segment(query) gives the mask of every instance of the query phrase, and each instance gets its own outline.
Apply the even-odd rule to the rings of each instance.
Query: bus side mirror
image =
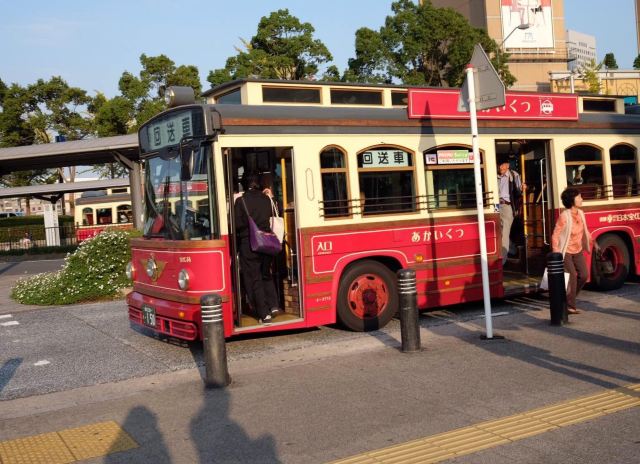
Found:
[[[192,179],[194,166],[195,150],[189,145],[184,148],[188,148],[188,151],[183,149],[181,145],[181,153],[180,158],[181,158],[180,181],[188,181]]]

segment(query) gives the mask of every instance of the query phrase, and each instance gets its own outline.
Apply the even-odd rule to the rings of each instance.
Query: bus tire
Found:
[[[375,330],[382,328],[391,320],[398,310],[399,301],[396,277],[390,269],[377,261],[369,260],[364,260],[349,266],[341,277],[338,293],[337,312],[339,322],[348,329],[361,332]]]
[[[630,261],[629,251],[626,244],[623,239],[614,234],[606,234],[597,238],[597,242],[605,259],[611,261],[614,270],[613,273],[607,274],[602,273],[595,257],[592,255],[591,282],[596,289],[605,291],[617,289],[623,285],[627,278],[629,273]]]

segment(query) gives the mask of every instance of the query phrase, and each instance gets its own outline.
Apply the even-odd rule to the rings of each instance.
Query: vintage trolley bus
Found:
[[[139,132],[140,151],[144,161],[145,237],[133,240],[129,272],[134,288],[127,298],[130,321],[166,335],[192,341],[201,337],[200,296],[214,292],[222,296],[225,336],[340,323],[352,330],[370,330],[384,326],[395,314],[398,303],[395,272],[402,268],[414,268],[417,274],[418,306],[425,309],[482,299],[478,229],[468,120],[442,114],[409,119],[405,87],[241,80],[214,89],[207,104],[190,104],[172,108],[146,122]],[[574,182],[583,192],[587,221],[614,270],[606,275],[593,265],[591,281],[601,289],[621,287],[630,272],[638,272],[640,261],[640,211],[637,148],[640,144],[640,117],[625,115],[613,98],[613,112],[587,112],[588,104],[569,94],[570,102],[556,102],[557,95],[515,94],[518,99],[534,106],[536,117],[523,118],[489,114],[479,121],[483,193],[491,297],[499,298],[510,294],[535,291],[544,267],[554,221],[561,208],[560,192]],[[285,247],[277,262],[275,279],[283,312],[269,325],[262,325],[244,297],[234,230],[234,204],[244,173],[260,172],[274,188],[277,199],[284,207]],[[514,252],[503,266],[501,257],[496,158],[506,155],[528,185],[521,221],[513,230]],[[554,117],[553,105],[569,107],[569,117]],[[436,94],[443,89],[419,89]]]
[[[132,228],[132,215],[131,198],[128,187],[113,188],[84,192],[75,200],[74,217],[76,228],[76,236],[78,243],[96,235],[108,227]]]

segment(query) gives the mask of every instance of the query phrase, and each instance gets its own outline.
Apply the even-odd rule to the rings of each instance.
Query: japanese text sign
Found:
[[[508,120],[578,120],[578,96],[571,94],[558,94],[523,92],[506,92],[506,105],[477,112],[477,119]],[[459,89],[408,89],[408,117],[412,119],[468,119],[470,116],[468,112],[458,112]]]
[[[359,155],[359,167],[366,168],[398,167],[405,167],[410,166],[409,161],[409,154],[401,150],[369,150]]]

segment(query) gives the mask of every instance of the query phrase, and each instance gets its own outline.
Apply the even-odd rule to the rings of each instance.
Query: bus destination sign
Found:
[[[561,120],[574,121],[578,120],[578,96],[573,94],[559,94],[524,92],[506,92],[506,101],[504,106],[494,108],[477,112],[477,119],[504,120]],[[408,118],[413,119],[466,119],[470,117],[469,112],[458,112],[459,89],[408,89]]]
[[[183,112],[172,114],[167,117],[160,119],[149,124],[147,128],[147,133],[150,150],[157,150],[165,147],[179,144],[183,137],[193,136],[193,130],[192,113],[189,111],[183,111]]]

